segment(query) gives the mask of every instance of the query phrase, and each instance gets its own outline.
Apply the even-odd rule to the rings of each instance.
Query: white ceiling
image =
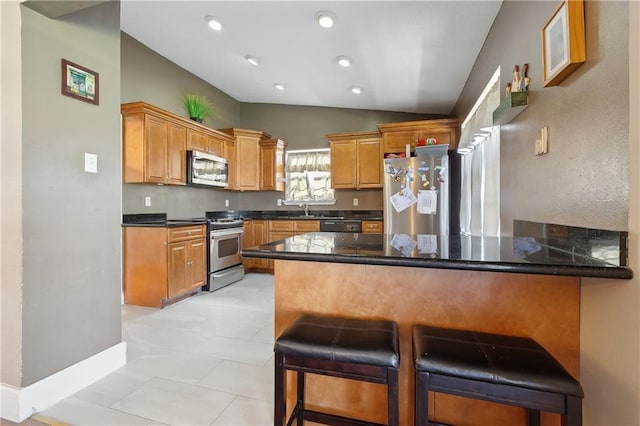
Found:
[[[449,115],[456,102],[501,5],[500,1],[296,1],[147,1],[121,0],[121,29],[150,48],[241,102],[322,106]],[[322,29],[314,20],[315,13],[329,9],[338,19],[332,29]],[[206,24],[205,15],[218,16],[224,26],[221,32],[214,32]],[[335,63],[338,55],[348,55],[354,60],[351,68],[342,68]],[[244,58],[248,53],[262,60],[259,66],[250,65]],[[348,89],[360,85],[365,91],[355,96]],[[286,91],[277,90],[273,83],[285,83]]]

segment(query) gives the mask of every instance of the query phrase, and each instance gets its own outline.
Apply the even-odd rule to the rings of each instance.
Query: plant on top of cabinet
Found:
[[[214,106],[208,100],[205,95],[200,95],[193,93],[186,93],[183,98],[183,101],[185,108],[187,111],[190,119],[197,122],[202,123],[203,119],[211,115],[214,111]]]

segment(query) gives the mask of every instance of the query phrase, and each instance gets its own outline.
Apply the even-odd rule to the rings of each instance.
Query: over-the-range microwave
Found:
[[[187,183],[191,185],[203,185],[221,187],[227,187],[229,183],[228,180],[228,164],[226,160],[221,157],[195,150],[189,150],[187,153]]]

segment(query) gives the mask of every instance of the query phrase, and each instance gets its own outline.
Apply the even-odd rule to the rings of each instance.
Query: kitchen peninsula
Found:
[[[556,357],[575,377],[579,378],[580,346],[580,281],[582,276],[630,279],[633,273],[627,266],[626,233],[520,222],[513,227],[524,232],[513,238],[462,237],[458,236],[356,234],[313,232],[243,250],[243,256],[275,260],[275,336],[279,335],[300,313],[311,312],[345,316],[392,319],[399,324],[401,357],[400,378],[400,424],[413,424],[413,374],[410,330],[414,323],[533,337]],[[386,421],[386,392],[380,385],[342,380],[331,377],[309,376],[307,383],[309,405],[338,414],[359,414],[368,420],[382,423]],[[493,419],[495,424],[526,424],[525,410],[517,408],[438,394],[431,411],[441,423],[469,425],[469,419]],[[544,425],[559,425],[559,416],[544,412],[541,420]],[[288,408],[293,406],[295,383],[292,375],[288,380]]]

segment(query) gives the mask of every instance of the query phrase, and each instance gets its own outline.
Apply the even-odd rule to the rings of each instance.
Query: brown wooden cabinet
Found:
[[[295,235],[311,232],[319,232],[320,224],[319,220],[308,220],[255,220],[245,221],[243,241],[244,247],[250,247],[255,246],[269,242],[285,239]],[[269,271],[273,272],[274,266],[273,261],[266,259],[248,258],[244,258],[243,263],[246,269]]]
[[[123,183],[156,183],[180,185],[186,185],[186,149],[194,149],[224,156],[224,143],[233,140],[229,135],[205,127],[195,122],[143,102],[134,102],[121,105],[123,128]]]
[[[124,254],[123,258],[124,274],[124,298],[126,304],[151,307],[161,307],[171,301],[189,294],[206,284],[206,245],[204,224],[175,228],[153,227],[124,227],[123,233]]]
[[[196,150],[212,154],[217,156],[224,157],[224,140],[218,136],[202,130],[188,129],[187,134],[187,150]]]
[[[367,234],[382,234],[383,232],[383,221],[371,220],[363,220],[362,223],[362,233]]]
[[[271,242],[285,239],[297,235],[303,234],[309,232],[315,232],[319,231],[320,223],[318,220],[312,220],[303,219],[299,220],[268,220],[268,241]],[[274,269],[274,263],[271,259],[269,262],[269,268],[272,272]]]
[[[412,152],[415,147],[418,140],[424,138],[437,138],[440,144],[448,144],[450,149],[456,149],[458,142],[458,131],[459,123],[457,119],[435,119],[431,120],[426,120],[407,122],[377,124],[382,135],[383,147],[383,153],[404,153],[406,150],[406,145],[410,144]]]
[[[279,139],[262,139],[259,144],[260,146],[260,169],[261,173],[260,184],[260,190],[269,191],[284,191],[285,187],[285,183],[284,179],[285,175],[285,151],[287,143]]]
[[[327,134],[331,149],[331,176],[333,188],[338,189],[382,188],[382,168],[382,140],[378,132],[358,132],[354,133]]]
[[[256,191],[260,190],[261,169],[260,144],[261,140],[271,139],[271,136],[263,132],[244,129],[231,128],[227,129],[221,129],[221,131],[231,136],[235,139],[234,151],[235,155],[235,165],[233,168],[229,167],[229,173],[234,176],[229,180],[233,180],[234,184],[232,189],[243,191]]]
[[[251,220],[244,222],[243,247],[251,247],[260,245],[268,242],[267,220]],[[243,264],[247,270],[255,269],[260,270],[268,270],[270,263],[268,259],[248,258],[243,258]]]
[[[227,160],[228,172],[228,179],[229,185],[224,189],[231,190],[236,190],[236,161],[235,140],[231,139],[224,142],[223,147],[223,157]]]
[[[157,183],[181,185],[186,185],[186,159],[185,155],[186,139],[186,128],[177,123],[172,122],[155,115],[144,113],[138,113],[123,116],[124,163],[123,172],[123,182],[128,183]]]
[[[196,227],[186,227],[182,228],[173,228],[169,229],[168,243],[168,297],[173,298],[194,289],[199,288],[206,284],[206,246],[203,232]]]

